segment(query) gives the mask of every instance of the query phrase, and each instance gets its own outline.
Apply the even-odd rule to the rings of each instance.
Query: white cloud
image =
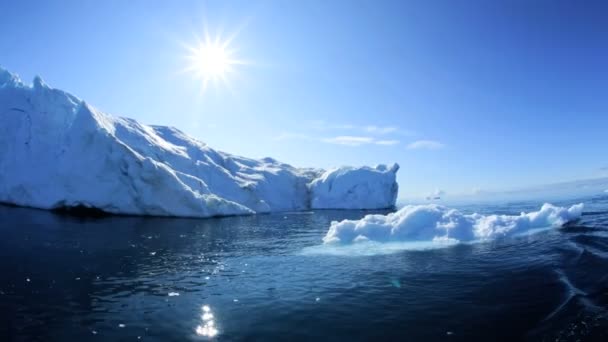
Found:
[[[337,136],[335,137],[322,139],[321,141],[327,143],[349,146],[356,146],[369,145],[373,144],[383,146],[391,146],[399,144],[399,140],[376,140],[375,138],[368,136]]]
[[[401,141],[393,139],[378,140],[370,136],[353,136],[347,135],[324,138],[317,137],[301,133],[284,132],[273,138],[275,141],[294,140],[298,140],[327,143],[348,146],[354,146],[371,145],[373,144],[381,146],[393,146],[399,144]]]
[[[322,139],[323,142],[341,145],[352,146],[357,146],[374,143],[374,139],[372,137],[360,136],[337,136],[335,137]]]
[[[444,148],[446,146],[442,143],[437,141],[431,140],[419,140],[411,143],[407,145],[408,150],[409,149],[422,149],[435,150]]]
[[[350,131],[363,132],[378,136],[379,135],[394,134],[410,136],[415,134],[414,132],[407,130],[402,130],[399,126],[393,125],[380,126],[376,125],[357,125],[348,123],[344,123],[340,124],[330,123],[324,120],[314,120],[308,122],[309,128],[319,131]]]
[[[389,146],[396,145],[400,143],[400,141],[398,140],[376,140],[374,143],[378,145]]]
[[[394,133],[398,131],[400,129],[396,126],[390,126],[380,127],[382,126],[368,125],[370,126],[365,126],[363,129],[368,132],[383,135],[383,134]]]

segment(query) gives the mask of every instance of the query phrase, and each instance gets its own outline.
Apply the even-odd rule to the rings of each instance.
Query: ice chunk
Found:
[[[409,241],[462,241],[483,240],[523,233],[532,229],[550,227],[558,227],[581,217],[584,204],[580,203],[567,208],[544,204],[539,211],[514,215],[488,215],[474,214],[466,215],[457,210],[434,204],[406,206],[398,211],[387,215],[368,215],[360,220],[353,220],[333,221],[324,239],[324,243],[354,243],[364,241],[386,242]]]

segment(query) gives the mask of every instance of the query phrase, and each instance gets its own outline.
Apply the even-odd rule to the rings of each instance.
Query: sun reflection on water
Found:
[[[197,326],[196,330],[196,334],[200,336],[210,337],[214,337],[218,334],[218,330],[215,326],[214,316],[211,309],[207,304],[202,306],[201,324]]]

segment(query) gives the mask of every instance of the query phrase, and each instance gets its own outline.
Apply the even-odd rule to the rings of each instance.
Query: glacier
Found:
[[[581,217],[584,205],[581,203],[573,205],[569,208],[559,207],[546,203],[539,210],[518,215],[500,215],[464,214],[458,210],[435,204],[421,205],[408,205],[395,212],[384,215],[367,215],[359,220],[353,220],[333,221],[323,240],[325,244],[349,244],[361,242],[409,242],[432,241],[451,244],[455,242],[472,241],[482,241],[522,234],[538,229],[562,226]]]
[[[328,170],[313,168],[299,168],[268,158],[257,160],[218,151],[172,127],[145,125],[131,119],[106,114],[67,92],[50,87],[38,76],[31,85],[23,83],[18,76],[0,67],[0,203],[44,209],[58,209],[79,207],[92,208],[115,214],[192,217],[207,217],[315,209],[378,209],[394,207],[398,190],[396,175],[400,165],[366,167],[341,167]]]

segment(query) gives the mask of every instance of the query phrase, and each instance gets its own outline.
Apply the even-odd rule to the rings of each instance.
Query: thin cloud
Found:
[[[378,140],[371,136],[360,136],[344,135],[332,137],[327,137],[325,138],[312,136],[307,134],[290,132],[284,132],[276,136],[272,139],[276,141],[295,140],[300,140],[314,142],[319,142],[347,146],[377,145],[382,146],[393,146],[399,144],[401,141],[394,139],[386,139]]]
[[[349,146],[359,146],[374,143],[374,139],[372,137],[360,136],[337,136],[335,137],[322,139],[323,142],[334,144]]]
[[[399,126],[395,125],[377,126],[379,125],[359,125],[348,123],[340,123],[342,124],[331,123],[324,120],[314,120],[309,122],[309,128],[319,131],[343,131],[364,132],[375,136],[393,134],[405,136],[411,136],[416,134],[413,131],[401,129]]]
[[[398,140],[378,140],[374,142],[375,144],[380,145],[387,146],[391,146],[399,144],[401,142]]]
[[[445,146],[444,144],[438,141],[432,140],[419,140],[411,143],[407,145],[407,148],[412,150],[419,149],[436,150],[444,148]]]
[[[398,140],[377,140],[372,137],[368,136],[337,136],[335,137],[322,139],[323,142],[328,143],[347,146],[377,145],[382,146],[391,146],[399,144],[401,142]]]
[[[382,135],[397,132],[400,128],[396,126],[386,126],[384,127],[380,126],[370,125],[364,127],[364,130],[370,133],[373,133]]]

